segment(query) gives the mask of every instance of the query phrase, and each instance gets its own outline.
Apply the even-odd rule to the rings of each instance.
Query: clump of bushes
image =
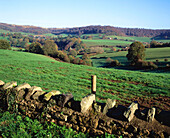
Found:
[[[78,58],[76,58],[77,54],[76,50],[75,49],[71,49],[67,55],[67,51],[58,50],[58,47],[53,40],[46,40],[44,45],[39,44],[41,43],[35,42],[33,43],[27,47],[26,48],[27,51],[32,53],[43,54],[49,56],[50,56],[57,59],[58,61],[58,59],[65,62],[76,64],[82,65],[86,65],[90,66],[92,65],[92,61],[91,60],[86,53],[82,56],[82,59]]]
[[[113,61],[109,56],[106,60],[107,63],[111,63]]]
[[[156,63],[160,62],[158,61],[160,60],[156,59]]]
[[[113,67],[120,66],[122,64],[117,60],[113,60],[112,62],[111,60],[110,66]]]
[[[0,49],[6,49],[11,50],[11,48],[10,43],[6,40],[0,40]]]
[[[137,67],[139,69],[156,69],[159,67],[157,65],[152,62],[149,62],[141,60],[137,62],[136,61],[135,67]]]
[[[118,60],[114,60],[109,57],[106,59],[107,64],[108,63],[110,64],[107,66],[114,67],[122,65],[121,64]]]
[[[164,59],[165,62],[169,62],[168,61],[167,57],[166,59]]]
[[[90,49],[90,53],[95,53],[102,54],[104,51],[104,49],[100,47],[91,47]]]

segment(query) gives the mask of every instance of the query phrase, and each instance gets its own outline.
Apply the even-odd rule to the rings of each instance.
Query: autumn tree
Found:
[[[54,57],[55,57],[56,54],[58,50],[58,46],[55,44],[53,40],[46,40],[43,48],[44,54],[47,55]]]
[[[150,47],[153,48],[155,48],[158,44],[158,42],[156,41],[151,41],[150,43]]]
[[[77,56],[77,53],[75,49],[71,49],[69,52],[69,55],[71,55],[75,57]]]
[[[0,40],[0,49],[11,49],[10,43],[6,40]]]
[[[33,43],[27,47],[25,48],[29,51],[28,52],[40,54],[44,54],[43,53],[42,45],[40,43],[36,42]]]
[[[82,57],[83,60],[89,59],[88,55],[87,54],[86,52]]]
[[[100,47],[91,47],[90,50],[91,53],[96,53],[100,54],[104,52],[104,49]]]
[[[143,60],[145,56],[144,50],[145,52],[145,46],[140,42],[135,42],[131,44],[129,49],[128,50],[128,54],[126,55],[127,59],[131,62],[132,65],[135,65],[139,60]]]

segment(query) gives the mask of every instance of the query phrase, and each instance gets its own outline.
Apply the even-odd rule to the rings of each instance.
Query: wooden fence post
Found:
[[[91,78],[91,92],[94,94],[96,94],[96,75],[92,75]]]

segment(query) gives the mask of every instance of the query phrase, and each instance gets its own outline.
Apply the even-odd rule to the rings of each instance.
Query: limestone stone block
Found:
[[[4,90],[12,88],[16,86],[17,86],[17,82],[15,81],[11,81],[13,82],[9,82],[5,84],[4,84],[3,88]]]
[[[92,105],[95,100],[95,94],[90,94],[92,95],[89,95],[85,97],[82,99],[80,104],[81,108],[81,112],[84,113],[88,110],[91,105],[92,107]]]

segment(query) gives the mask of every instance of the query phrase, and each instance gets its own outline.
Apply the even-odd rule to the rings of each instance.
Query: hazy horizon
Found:
[[[27,1],[19,0],[8,0],[6,1],[1,1],[0,12],[2,13],[0,17],[0,22],[4,23],[20,25],[24,25],[37,26],[47,28],[61,28],[82,27],[92,25],[111,26],[125,28],[133,28],[156,29],[170,29],[170,17],[169,19],[170,11],[169,9],[170,5],[170,0],[145,0],[141,1],[129,0],[128,1],[124,0],[119,1],[113,0],[88,0],[84,1],[72,0],[74,1],[68,0],[62,0],[64,1],[56,0],[35,0],[37,1],[31,0]]]
[[[81,27],[94,26],[109,26],[119,28],[125,28],[140,29],[144,29],[159,30],[170,30],[170,28],[146,28],[132,27],[125,27],[119,26],[105,25],[84,25],[80,26],[66,27],[46,27],[33,25],[23,24],[18,24],[10,23],[6,23],[7,24],[16,25],[21,26],[19,25],[24,26],[32,26],[44,28],[50,29],[51,28],[63,29],[70,28],[77,28]],[[6,22],[0,22],[0,23],[4,23]]]

